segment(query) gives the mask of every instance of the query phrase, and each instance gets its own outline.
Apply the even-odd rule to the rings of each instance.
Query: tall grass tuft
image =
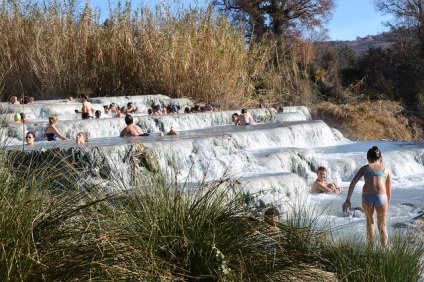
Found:
[[[264,222],[254,217],[244,206],[240,197],[230,197],[224,181],[219,181],[207,187],[196,187],[185,191],[176,185],[163,179],[149,187],[144,187],[141,182],[129,192],[130,197],[126,197],[113,200],[115,208],[121,211],[116,221],[122,231],[118,235],[120,241],[132,246],[136,249],[142,250],[146,260],[159,257],[163,265],[174,279],[193,281],[257,281],[261,278],[265,277],[265,273],[272,273],[276,264],[283,265],[288,262],[285,256],[276,255],[270,250],[283,251],[277,247],[276,235],[271,233]]]
[[[227,192],[229,188],[225,180],[189,189],[180,187],[174,182],[161,177],[141,177],[133,181],[133,186],[119,189],[120,183],[108,183],[112,186],[107,189],[83,180],[79,170],[74,169],[73,165],[52,150],[51,155],[41,159],[33,152],[2,152],[1,157],[11,165],[3,168],[0,175],[3,186],[1,202],[4,209],[0,223],[2,250],[0,275],[10,281],[118,280],[122,279],[152,281],[259,281],[269,276],[274,276],[282,269],[295,265],[301,254],[305,254],[305,248],[296,250],[298,245],[294,239],[302,237],[304,232],[299,229],[282,224],[276,229],[256,216],[244,205],[243,197]],[[308,242],[301,239],[303,245]]]
[[[325,247],[322,254],[325,255],[330,263],[329,268],[336,272],[340,281],[421,281],[424,273],[424,269],[422,261],[424,254],[424,249],[422,245],[410,237],[400,236],[395,236],[392,240],[392,246],[388,249],[378,246],[371,246],[357,240],[343,240]]]
[[[314,93],[310,78],[310,67],[315,53],[315,49],[311,43],[291,38],[285,38],[285,40],[273,41],[264,41],[259,44],[252,44],[251,49],[250,65],[249,73],[252,78],[250,84],[255,93],[254,97],[263,101],[265,105],[270,107],[277,104],[282,105],[310,105],[313,100]]]

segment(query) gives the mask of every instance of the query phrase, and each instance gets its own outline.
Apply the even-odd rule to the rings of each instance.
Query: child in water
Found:
[[[317,178],[313,183],[311,189],[312,193],[331,193],[333,192],[338,194],[344,191],[335,183],[330,183],[325,181],[328,174],[327,169],[323,166],[319,166],[317,172]]]

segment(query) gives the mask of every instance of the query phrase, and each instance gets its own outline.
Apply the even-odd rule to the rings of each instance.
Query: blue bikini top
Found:
[[[44,134],[46,135],[48,141],[57,141],[58,138],[55,133],[48,133]]]
[[[369,165],[366,166],[366,171],[364,175],[364,177],[373,176],[380,176],[384,178],[385,179],[387,179],[387,176],[384,171],[385,171],[385,169],[384,167],[383,171],[373,171],[369,170]]]

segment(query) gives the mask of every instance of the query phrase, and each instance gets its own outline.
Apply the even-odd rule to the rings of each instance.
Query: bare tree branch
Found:
[[[220,11],[229,15],[234,22],[242,23],[246,28],[248,37],[253,36],[260,39],[263,35],[267,34],[275,36],[290,35],[297,35],[301,34],[303,30],[312,30],[316,28],[323,28],[323,25],[331,18],[333,10],[335,6],[334,0],[241,0],[214,0],[213,2]]]

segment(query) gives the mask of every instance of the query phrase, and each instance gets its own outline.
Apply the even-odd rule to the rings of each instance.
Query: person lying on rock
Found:
[[[84,93],[80,95],[80,100],[82,103],[82,109],[81,111],[75,110],[76,113],[81,113],[82,115],[81,114],[82,119],[89,119],[93,118],[94,108],[90,102],[88,100],[88,95]]]

